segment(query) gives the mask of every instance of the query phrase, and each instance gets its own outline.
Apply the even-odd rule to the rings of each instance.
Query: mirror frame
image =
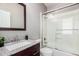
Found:
[[[22,3],[16,3],[19,4],[21,7],[22,5],[24,9],[23,13],[24,11],[24,28],[1,28],[0,26],[0,31],[3,30],[1,31],[6,30],[4,31],[8,30],[12,30],[17,31],[15,30],[19,31],[17,30],[21,31],[25,31],[26,29],[26,5]]]

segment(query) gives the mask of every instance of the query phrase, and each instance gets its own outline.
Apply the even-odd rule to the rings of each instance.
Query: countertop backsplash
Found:
[[[23,40],[24,38],[24,36],[14,35],[16,36],[8,36],[10,37],[6,36],[5,37],[5,43],[8,43],[16,41]]]

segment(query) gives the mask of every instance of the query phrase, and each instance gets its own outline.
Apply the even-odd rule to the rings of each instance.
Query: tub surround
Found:
[[[31,40],[30,39],[26,40],[21,40],[17,42],[14,42],[5,44],[5,46],[4,47],[0,47],[0,56],[9,56],[17,53],[28,48],[33,46],[39,43],[40,43],[40,39],[35,40]],[[10,45],[15,45],[16,44],[20,42],[20,43],[23,42],[26,41],[31,42],[30,43],[22,46],[15,49],[13,48],[14,49],[11,48],[10,50],[10,46],[13,47]],[[27,43],[28,42],[26,42],[26,43]],[[17,47],[18,46],[16,46],[16,47]],[[39,47],[40,47],[40,46],[39,45]],[[8,49],[8,47],[9,47],[9,48]],[[14,47],[15,47],[15,46],[14,46]]]

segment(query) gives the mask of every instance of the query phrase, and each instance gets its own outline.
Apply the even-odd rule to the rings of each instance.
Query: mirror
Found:
[[[22,3],[0,3],[0,30],[26,30],[26,6]]]
[[[6,27],[10,28],[11,27],[10,22],[10,13],[2,10],[0,10],[0,27],[4,27],[8,28]],[[6,22],[6,23],[5,24],[5,22]]]

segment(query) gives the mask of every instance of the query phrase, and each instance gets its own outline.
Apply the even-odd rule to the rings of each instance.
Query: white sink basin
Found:
[[[5,45],[6,49],[8,49],[10,51],[20,48],[29,44],[30,44],[32,43],[26,40],[23,40],[25,41],[15,43],[15,44],[10,45],[6,46]]]

